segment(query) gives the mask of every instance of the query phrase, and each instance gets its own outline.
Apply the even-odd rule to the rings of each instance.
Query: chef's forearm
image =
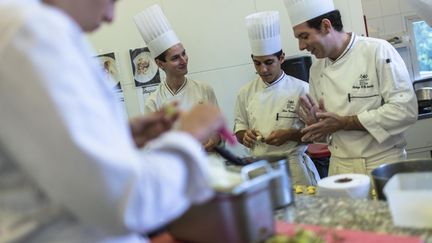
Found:
[[[289,132],[289,138],[288,140],[297,142],[302,143],[301,138],[303,135],[301,132],[301,130],[294,129],[290,129]]]
[[[342,117],[343,123],[343,130],[366,130],[362,124],[360,122],[357,116],[358,115],[353,115],[355,116],[346,116]]]

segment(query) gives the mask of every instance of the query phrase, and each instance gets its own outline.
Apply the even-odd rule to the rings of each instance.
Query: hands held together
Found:
[[[327,112],[325,108],[324,103],[322,99],[320,99],[318,104],[313,100],[311,96],[307,94],[308,95],[300,97],[300,108],[298,114],[301,120],[306,124],[306,128],[301,130],[302,134],[301,141],[305,142],[322,141],[326,141],[327,135],[342,129],[346,126],[346,122],[345,117],[336,114],[331,112]]]

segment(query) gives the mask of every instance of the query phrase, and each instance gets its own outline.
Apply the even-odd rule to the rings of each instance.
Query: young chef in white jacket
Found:
[[[154,112],[159,110],[169,103],[176,101],[181,109],[188,110],[196,104],[207,103],[218,105],[213,89],[210,85],[190,79],[185,76],[188,72],[188,57],[185,49],[173,30],[172,29],[169,22],[163,13],[159,5],[152,5],[134,17],[137,26],[141,33],[143,38],[149,49],[152,56],[155,60],[158,67],[164,71],[166,75],[165,79],[151,95],[146,99],[144,107],[145,113]],[[219,135],[216,134],[203,144],[208,152],[221,141]]]
[[[417,120],[418,111],[416,97],[405,65],[402,59],[395,49],[385,40],[364,37],[344,31],[340,13],[334,7],[332,0],[284,0],[293,28],[294,34],[298,41],[300,50],[306,50],[310,52],[318,59],[312,65],[310,72],[310,96],[302,97],[301,103],[302,111],[301,115],[308,125],[304,130],[303,141],[317,141],[327,137],[331,154],[329,175],[345,173],[368,173],[381,164],[406,159],[404,131]]]
[[[300,141],[301,136],[300,129],[304,127],[304,123],[299,119],[296,113],[298,106],[299,97],[308,93],[308,83],[285,74],[281,67],[284,60],[280,37],[279,14],[276,10],[252,14],[246,17],[246,21],[252,52],[251,56],[257,73],[260,77],[242,87],[237,98],[236,106],[234,131],[239,142],[251,149],[253,155],[258,156],[276,154],[287,154],[289,158],[289,166],[293,184],[308,185],[315,185],[320,178],[312,161],[305,153],[307,146]]]
[[[206,170],[206,158],[200,143],[223,124],[219,109],[211,105],[199,105],[181,117],[178,131],[169,131],[153,140],[145,153],[137,148],[170,127],[172,120],[162,112],[151,114],[146,118],[138,118],[132,121],[132,128],[125,122],[120,108],[110,87],[106,84],[103,74],[83,33],[95,29],[103,22],[110,22],[113,18],[115,0],[2,0],[0,4],[0,108],[1,115],[0,126],[0,242],[149,242],[142,236],[178,216],[192,204],[207,199],[212,193],[207,181]]]

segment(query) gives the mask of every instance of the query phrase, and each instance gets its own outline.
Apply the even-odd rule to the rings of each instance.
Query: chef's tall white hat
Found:
[[[334,3],[333,5],[333,0],[284,0],[284,4],[287,9],[290,20],[293,27],[300,24],[305,22],[314,18],[335,10]]]
[[[428,25],[432,27],[432,0],[411,0],[409,1],[418,13],[428,24]]]
[[[274,54],[282,49],[280,36],[279,13],[276,11],[265,11],[248,15],[245,19],[249,37],[252,53],[255,56],[262,56]]]
[[[153,58],[155,58],[171,47],[179,43],[180,42],[174,31],[173,31],[169,22],[162,11],[159,5],[155,4],[147,8],[140,13],[134,16],[134,20],[144,40],[148,47]]]

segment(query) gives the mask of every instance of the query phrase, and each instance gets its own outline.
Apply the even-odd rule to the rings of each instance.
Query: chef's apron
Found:
[[[329,172],[329,176],[333,175],[351,173],[356,173],[365,174],[371,176],[372,170],[378,167],[383,164],[392,163],[400,161],[406,160],[407,156],[405,150],[400,148],[396,148],[392,150],[385,152],[371,158],[343,158],[337,157],[332,155],[330,159]]]

